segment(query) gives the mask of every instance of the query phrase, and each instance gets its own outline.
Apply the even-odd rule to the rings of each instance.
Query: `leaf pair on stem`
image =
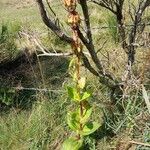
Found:
[[[89,103],[88,100],[89,99],[91,95],[90,93],[86,91],[82,92],[84,90],[86,81],[84,77],[83,77],[78,81],[78,85],[75,87],[68,87],[67,89],[69,98],[77,104],[77,108],[72,112],[68,112],[67,117],[67,123],[71,130],[75,132],[75,136],[73,137],[68,138],[63,144],[62,150],[76,150],[80,149],[83,145],[83,140],[84,136],[90,135],[92,133],[96,131],[99,127],[100,126],[99,123],[95,122],[91,122],[90,119],[92,112],[92,108]],[[79,89],[80,87],[80,91]]]

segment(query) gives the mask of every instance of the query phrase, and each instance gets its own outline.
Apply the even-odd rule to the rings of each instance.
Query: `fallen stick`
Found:
[[[150,144],[146,143],[139,142],[133,141],[129,141],[129,143],[138,145],[147,146],[145,147],[150,147]]]

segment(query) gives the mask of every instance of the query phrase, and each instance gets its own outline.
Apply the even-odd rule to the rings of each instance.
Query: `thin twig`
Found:
[[[138,145],[147,146],[145,147],[150,147],[150,144],[146,143],[139,142],[135,141],[129,141],[129,143]]]
[[[45,89],[37,88],[32,88],[24,87],[20,86],[22,87],[11,87],[10,89],[18,90],[18,91],[22,90],[33,91],[46,92],[57,92],[55,93],[63,92],[63,93],[66,91],[62,90],[57,90],[49,89],[43,88]]]
[[[74,54],[72,53],[44,53],[42,54],[36,55],[40,57],[43,56],[57,56],[55,57],[65,56],[63,57],[72,56]]]

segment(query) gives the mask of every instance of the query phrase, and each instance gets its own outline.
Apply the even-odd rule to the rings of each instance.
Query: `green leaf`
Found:
[[[72,138],[68,138],[70,139],[65,140],[62,146],[62,149],[60,150],[79,150],[82,146],[83,140],[81,140],[83,139],[79,140]]]
[[[87,99],[92,95],[88,92],[84,92],[82,97],[80,101],[82,101]]]
[[[72,80],[76,82],[77,80],[77,72],[74,72],[72,78],[74,79]]]
[[[67,87],[68,91],[68,93],[69,97],[75,101],[80,101],[80,95],[77,90],[76,88],[71,87]]]
[[[79,130],[80,126],[80,122],[78,121],[80,121],[79,117],[79,113],[78,112],[74,112],[72,113],[68,113],[67,116],[67,122],[69,126],[72,130],[77,132]]]
[[[83,124],[89,121],[92,111],[92,107],[89,107],[83,111],[83,116],[80,121],[82,124]]]
[[[79,133],[82,135],[89,135],[94,132],[100,127],[99,123],[95,122],[90,122],[86,123],[86,124],[83,128],[83,130]]]
[[[83,89],[85,86],[86,82],[86,78],[85,77],[81,77],[79,81],[78,82],[80,88]]]
[[[69,68],[70,68],[75,65],[75,58],[72,58],[69,64]]]
[[[73,89],[72,87],[67,87],[68,92],[68,96],[72,99],[74,98],[74,94]]]

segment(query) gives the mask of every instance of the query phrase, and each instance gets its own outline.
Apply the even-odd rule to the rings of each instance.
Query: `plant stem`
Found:
[[[77,62],[76,66],[77,74],[77,87],[79,95],[81,94],[80,88],[79,87],[80,73],[80,60],[81,62],[80,56],[80,52],[77,56]],[[80,107],[80,118],[84,117],[83,116],[83,103],[81,102],[79,103]],[[84,124],[80,123],[80,131],[84,130],[83,129],[83,125]],[[80,133],[78,136],[80,137],[79,140],[81,137]]]
[[[73,6],[76,6],[76,2],[78,1],[75,0],[74,1],[70,1],[70,3],[67,2],[69,1],[65,1],[65,6],[67,7],[69,15],[68,22],[70,23],[73,35],[72,50],[75,55],[76,55],[76,60],[77,58],[75,66],[75,72],[77,76],[76,77],[76,87],[78,95],[82,96],[81,95],[81,89],[79,85],[80,79],[81,78],[80,75],[80,67],[81,59],[82,45],[80,39],[78,35],[78,31],[77,31],[80,24],[80,17],[78,13],[77,11],[76,13],[76,7]],[[81,119],[83,116],[83,103],[82,101],[78,103],[79,107],[79,111],[80,111],[79,113]],[[83,125],[79,119],[80,127],[80,129],[78,130],[82,131],[83,129]],[[79,132],[76,138],[81,139],[81,136]]]

